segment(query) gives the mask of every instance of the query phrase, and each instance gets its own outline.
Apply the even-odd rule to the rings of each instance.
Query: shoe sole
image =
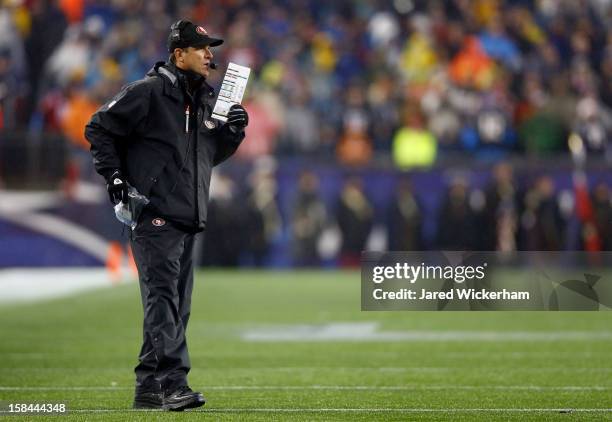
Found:
[[[188,409],[201,407],[205,404],[205,400],[201,395],[181,402],[169,404],[163,404],[162,409],[168,411],[182,411]]]
[[[163,407],[163,403],[159,401],[143,399],[137,399],[139,400],[134,400],[133,404],[133,408],[136,409],[162,409]]]

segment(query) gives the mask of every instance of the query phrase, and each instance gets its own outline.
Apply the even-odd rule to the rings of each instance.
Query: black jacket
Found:
[[[114,98],[99,109],[85,128],[85,135],[90,143],[96,171],[107,179],[115,169],[121,169],[130,184],[151,200],[149,207],[161,217],[193,229],[203,229],[205,225],[212,167],[222,162],[234,153],[245,136],[244,132],[233,133],[227,125],[210,117],[215,97],[214,91],[204,80],[192,96],[187,93],[185,75],[170,63],[157,62],[145,78],[127,85]],[[189,127],[186,131],[186,110],[189,106]]]

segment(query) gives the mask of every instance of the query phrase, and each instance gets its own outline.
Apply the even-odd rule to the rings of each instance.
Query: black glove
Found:
[[[230,127],[230,129],[234,129],[234,131],[239,132],[243,130],[248,124],[249,120],[248,114],[242,105],[238,104],[234,104],[230,109],[227,116],[227,123]]]
[[[119,170],[115,170],[112,174],[107,181],[107,188],[109,195],[111,203],[115,204],[120,201],[124,203],[128,203],[128,185],[126,181]]]

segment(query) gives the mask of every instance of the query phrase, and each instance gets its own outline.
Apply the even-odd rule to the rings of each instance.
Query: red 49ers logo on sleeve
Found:
[[[160,218],[155,218],[152,220],[152,224],[155,226],[160,227],[164,225],[166,223],[164,219]]]

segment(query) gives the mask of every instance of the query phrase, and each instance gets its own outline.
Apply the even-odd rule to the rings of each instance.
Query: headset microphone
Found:
[[[215,70],[217,69],[217,64],[213,62],[210,62],[208,66],[209,66],[210,69]]]

